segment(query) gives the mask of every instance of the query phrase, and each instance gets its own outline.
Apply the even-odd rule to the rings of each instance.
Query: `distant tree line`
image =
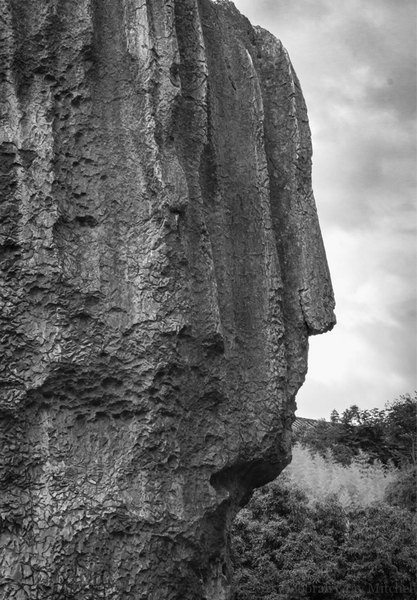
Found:
[[[366,452],[370,461],[377,459],[386,464],[390,461],[398,467],[410,464],[415,465],[417,457],[416,416],[416,399],[408,395],[404,395],[388,405],[385,409],[361,410],[358,406],[354,405],[344,411],[341,416],[335,409],[331,412],[330,423],[320,419],[313,427],[305,426],[299,428],[293,438],[294,442],[299,442],[313,451],[323,455],[330,449],[335,459],[339,462],[346,465],[350,464],[353,457],[358,455],[359,451]]]
[[[329,424],[324,421],[299,427],[294,438],[293,461],[277,480],[255,492],[251,501],[239,514],[235,522],[232,536],[235,571],[235,600],[324,600],[411,599],[416,597],[416,570],[417,558],[416,535],[416,432],[417,398],[404,395],[382,410],[362,410],[354,405],[340,415],[334,410]]]

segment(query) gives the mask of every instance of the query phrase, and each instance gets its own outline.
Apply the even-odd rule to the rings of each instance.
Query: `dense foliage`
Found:
[[[323,420],[318,421],[313,428],[307,424],[294,435],[294,442],[298,442],[323,456],[330,448],[335,459],[342,464],[350,464],[351,460],[361,451],[366,452],[370,460],[379,460],[385,464],[391,461],[397,466],[403,466],[411,463],[415,465],[417,460],[417,430],[416,426],[417,412],[417,395],[413,398],[409,395],[404,395],[390,404],[385,409],[361,410],[358,406],[354,405],[347,409],[340,415],[334,410],[331,415],[330,423]]]
[[[299,486],[311,499],[322,501],[333,498],[346,508],[353,506],[361,507],[368,506],[376,502],[384,501],[387,491],[396,480],[400,472],[395,466],[385,466],[379,461],[369,462],[368,454],[361,452],[353,458],[349,466],[342,465],[335,460],[329,449],[325,457],[311,452],[297,443],[293,448],[293,458],[291,463],[285,471],[288,481]]]
[[[314,434],[303,432],[293,450],[293,462],[276,481],[256,491],[250,503],[237,517],[232,535],[235,568],[236,600],[299,600],[304,599],[331,600],[404,599],[416,597],[416,568],[417,560],[414,474],[415,470],[415,417],[416,399],[405,396],[383,411],[363,411],[353,406],[340,417],[333,413],[334,427],[319,426]],[[350,439],[347,435],[350,427],[363,427],[360,433],[354,430]],[[348,439],[347,452],[343,453],[342,434]],[[383,438],[385,445],[380,452],[375,442]],[[307,443],[308,435],[313,441],[311,446]],[[365,452],[366,447],[373,452]]]
[[[415,542],[415,519],[405,510],[382,503],[361,507],[353,505],[346,509],[332,497],[322,501],[310,501],[306,493],[284,476],[256,493],[249,506],[237,516],[234,532],[234,548],[236,571],[236,600],[296,600],[306,598],[331,598],[335,600],[379,598],[416,598],[415,569],[417,557]]]

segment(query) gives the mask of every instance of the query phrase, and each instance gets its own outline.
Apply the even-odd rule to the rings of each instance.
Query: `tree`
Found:
[[[343,508],[334,498],[310,502],[307,495],[284,475],[264,489],[256,492],[248,507],[237,516],[232,535],[235,572],[236,600],[363,600],[415,599],[416,520],[408,511],[381,503],[368,506]]]
[[[410,463],[416,465],[417,439],[417,429],[416,425],[417,409],[417,395],[413,398],[409,395],[404,395],[383,409],[362,410],[357,405],[353,405],[344,411],[341,416],[334,410],[331,414],[331,422],[320,420],[313,426],[301,427],[294,437],[294,442],[298,441],[304,446],[324,456],[329,448],[335,459],[342,464],[348,465],[360,451],[367,453],[370,461],[379,460],[386,465],[390,460],[397,466],[403,466]]]
[[[396,399],[393,403],[387,406],[385,422],[385,434],[386,442],[389,446],[392,457],[396,463],[401,465],[410,464],[416,465],[417,459],[417,391],[413,399],[409,394],[400,396],[400,399]]]
[[[354,404],[340,415],[333,410],[330,424],[320,420],[313,426],[307,423],[297,431],[298,444],[293,447],[294,461],[277,480],[255,493],[250,503],[237,517],[232,534],[236,575],[236,600],[378,600],[410,599],[416,597],[415,566],[417,561],[416,528],[416,427],[417,397],[402,396],[384,409],[362,410]]]
[[[354,597],[349,593],[349,589],[361,592],[357,599],[383,600],[415,598],[416,594],[416,574],[415,567],[417,559],[416,544],[416,520],[405,510],[383,504],[378,504],[373,506],[354,510],[349,515],[350,526],[340,553],[339,563],[340,575],[349,594],[343,597],[350,598]]]
[[[336,581],[337,563],[334,558],[337,554],[337,547],[343,537],[346,524],[341,506],[330,500],[324,509],[310,506],[307,495],[298,487],[291,484],[285,475],[255,493],[248,507],[241,512],[236,519],[233,531],[233,545],[235,569],[236,600],[253,600],[257,599],[274,600],[310,598],[309,589],[311,585],[318,587],[333,587]]]

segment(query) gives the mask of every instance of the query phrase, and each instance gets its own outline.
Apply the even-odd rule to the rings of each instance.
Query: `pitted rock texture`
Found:
[[[225,600],[232,596],[227,534],[231,520],[253,489],[275,478],[290,460],[290,431],[297,391],[306,376],[308,336],[331,329],[334,323],[332,290],[311,187],[311,146],[306,110],[300,87],[285,49],[269,32],[253,27],[228,0],[0,0],[1,32],[1,209],[0,538],[0,599]]]

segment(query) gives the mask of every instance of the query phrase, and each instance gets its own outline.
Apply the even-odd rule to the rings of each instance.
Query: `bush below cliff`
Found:
[[[416,545],[415,540],[415,518],[406,510],[380,502],[363,507],[352,505],[345,509],[333,496],[323,500],[313,500],[284,474],[277,480],[255,494],[249,506],[238,515],[234,528],[234,548],[236,600],[288,600],[315,599],[350,600],[414,598],[416,590],[415,583]]]
[[[415,412],[416,401],[405,395],[385,411],[364,411],[348,409],[339,420],[333,415],[334,421],[342,426],[331,428],[320,423],[301,432],[293,449],[293,461],[278,479],[255,493],[250,503],[236,518],[233,533],[236,600],[327,600],[350,600],[414,598],[416,591],[415,566],[417,557],[415,504],[415,421],[409,417]],[[382,435],[387,442],[378,456],[364,452],[357,438],[372,439]],[[344,453],[341,440],[350,430],[352,443]],[[361,433],[351,430],[355,418],[357,427],[363,426]],[[391,455],[384,465],[382,460],[388,454],[387,447]]]

